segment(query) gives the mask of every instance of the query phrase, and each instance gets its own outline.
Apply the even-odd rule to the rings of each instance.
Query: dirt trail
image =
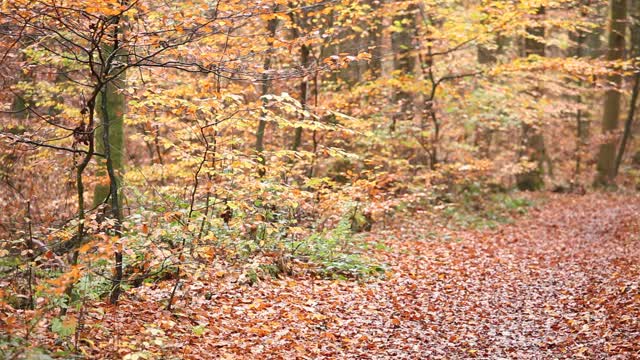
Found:
[[[640,358],[640,198],[595,194],[584,196],[556,196],[515,223],[492,231],[463,231],[449,234],[448,239],[430,240],[424,235],[433,231],[417,218],[401,226],[372,234],[377,239],[383,238],[390,250],[378,253],[382,260],[390,264],[391,271],[387,280],[361,284],[345,281],[327,281],[308,278],[293,278],[263,282],[257,286],[245,287],[229,283],[191,285],[178,304],[178,317],[158,308],[151,289],[138,291],[137,296],[150,299],[141,312],[140,298],[120,306],[117,317],[111,313],[104,320],[105,329],[91,335],[108,342],[128,343],[137,350],[184,358],[298,358],[419,359],[443,358],[538,359],[567,358]],[[162,339],[162,346],[140,344],[153,332]],[[206,328],[204,335],[198,336],[185,323]],[[214,294],[209,301],[200,295],[206,290]]]

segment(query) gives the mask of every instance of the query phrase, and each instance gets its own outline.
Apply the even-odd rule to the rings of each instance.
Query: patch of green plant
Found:
[[[111,281],[106,277],[93,275],[91,272],[87,272],[82,276],[74,286],[73,292],[74,302],[81,298],[85,298],[91,300],[97,300],[107,295],[111,291],[112,285]]]
[[[354,235],[352,231],[352,223],[350,218],[347,216],[342,218],[334,228],[328,231],[314,233],[298,244],[294,244],[296,256],[307,257],[310,262],[318,266],[318,272],[322,277],[341,279],[351,278],[364,279],[381,275],[386,271],[383,265],[375,263],[362,254],[368,247],[359,236]]]
[[[38,347],[36,348],[29,348],[27,342],[22,338],[6,336],[7,335],[0,334],[0,358],[5,359],[23,359],[46,360],[50,360],[54,359],[47,350]]]
[[[534,205],[532,201],[517,195],[519,193],[493,193],[480,184],[473,183],[467,185],[461,189],[458,195],[458,200],[451,203],[442,211],[447,225],[457,228],[492,229],[502,224],[509,223],[516,217],[526,214],[529,208]]]
[[[55,333],[62,338],[69,337],[75,333],[76,329],[76,322],[72,319],[68,319],[65,317],[60,318],[53,318],[51,321],[51,331]]]

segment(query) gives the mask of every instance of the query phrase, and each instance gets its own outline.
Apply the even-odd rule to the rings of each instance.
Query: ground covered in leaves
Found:
[[[163,358],[209,359],[214,358],[407,358],[632,358],[640,356],[640,196],[592,194],[586,196],[555,195],[513,223],[488,230],[449,230],[418,214],[389,228],[375,231],[368,236],[372,242],[384,242],[373,255],[389,267],[385,278],[363,282],[322,280],[299,272],[288,278],[264,280],[254,285],[242,284],[219,268],[180,288],[173,312],[164,311],[162,301],[172,286],[171,282],[134,289],[116,308],[106,306],[88,313],[79,346],[88,357]]]

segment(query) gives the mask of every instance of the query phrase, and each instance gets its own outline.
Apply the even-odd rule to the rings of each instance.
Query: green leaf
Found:
[[[76,319],[72,318],[62,317],[64,318],[56,318],[52,319],[51,324],[51,330],[55,333],[62,337],[66,337],[70,336],[75,333],[77,323]]]

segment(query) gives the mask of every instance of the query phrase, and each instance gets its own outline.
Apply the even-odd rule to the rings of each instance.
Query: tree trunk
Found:
[[[303,43],[300,48],[300,66],[303,72],[300,84],[300,94],[299,101],[303,108],[306,109],[308,100],[309,80],[308,74],[306,73],[309,66],[310,54],[311,50],[308,44]],[[302,36],[300,30],[307,28],[307,11],[303,10],[297,17],[294,13],[291,13],[291,18],[293,23],[293,27],[292,29],[294,40],[300,40]],[[297,151],[302,143],[302,127],[296,127],[292,147],[292,151]],[[304,120],[303,115],[300,120]]]
[[[299,100],[302,107],[305,111],[307,107],[309,87],[309,78],[308,74],[305,74],[301,80],[300,85],[300,98]],[[309,64],[310,50],[309,45],[301,45],[301,65],[304,71],[306,72]],[[295,130],[294,142],[293,143],[292,150],[297,151],[301,145],[302,139],[302,128],[298,126]]]
[[[614,175],[617,175],[629,140],[631,136],[632,128],[635,116],[640,89],[640,69],[637,69],[634,76],[632,92],[628,111],[621,142],[616,158],[614,173]],[[631,2],[632,8],[630,9],[632,17],[632,22],[630,35],[631,45],[629,54],[633,58],[638,58],[640,55],[640,0],[634,0]],[[639,62],[636,66],[640,66]]]
[[[256,134],[256,144],[255,148],[258,155],[258,161],[260,165],[258,171],[258,175],[261,177],[265,175],[266,171],[266,162],[263,154],[264,148],[264,136],[267,122],[264,118],[264,111],[260,118]],[[268,94],[271,82],[268,76],[268,71],[271,67],[271,56],[273,40],[268,41],[270,47],[265,55],[263,67],[264,71],[262,78],[262,82],[261,95],[264,96]],[[277,25],[277,19],[272,19],[268,21],[267,26],[270,38],[273,39],[275,36]]]
[[[582,91],[579,91],[574,98],[576,105],[575,120],[576,132],[574,158],[575,158],[574,169],[572,180],[573,185],[579,181],[582,165],[582,154],[586,136],[587,126],[589,119],[589,113],[584,110],[584,101]],[[573,56],[577,58],[582,58],[589,52],[585,50],[585,45],[590,33],[582,29],[575,29],[577,30],[569,33],[569,37],[575,44],[569,49],[569,56]],[[580,90],[584,87],[583,80],[577,80],[576,85]],[[586,6],[590,4],[590,0],[581,2]],[[581,13],[582,18],[586,16],[586,13]]]
[[[94,205],[100,204],[109,199],[109,216],[116,221],[111,231],[115,236],[121,236],[121,227],[123,215],[121,198],[120,194],[122,173],[124,172],[124,116],[126,109],[126,103],[125,94],[121,91],[126,85],[126,76],[124,71],[120,72],[118,64],[127,62],[127,54],[123,47],[122,36],[124,32],[116,17],[110,45],[103,46],[104,58],[101,81],[106,81],[101,87],[97,99],[99,106],[97,106],[99,116],[101,120],[101,127],[97,128],[95,134],[95,140],[98,151],[102,151],[104,155],[104,170],[97,174],[108,177],[108,184],[99,184],[96,188],[94,194]],[[114,252],[115,265],[110,300],[113,305],[118,301],[121,291],[121,285],[123,274],[123,259],[122,252],[116,248]]]
[[[415,49],[413,36],[415,32],[416,26],[415,17],[414,13],[417,9],[415,5],[412,5],[407,8],[406,13],[395,17],[393,20],[395,27],[402,30],[392,33],[391,38],[391,45],[394,56],[393,67],[396,77],[398,73],[404,76],[411,76],[414,72],[416,65],[416,59],[413,53]],[[391,133],[396,130],[397,121],[414,117],[409,113],[413,112],[412,106],[413,104],[411,94],[401,89],[395,88],[393,94],[392,101],[397,107],[397,111],[393,114],[390,129]]]
[[[97,152],[104,153],[107,146],[110,150],[110,159],[118,181],[124,171],[124,116],[126,109],[126,103],[125,96],[120,90],[124,88],[125,84],[125,73],[105,85],[105,90],[101,92],[97,100],[98,105],[103,103],[102,97],[106,98],[106,106],[97,106],[98,115],[102,122],[102,126],[96,128],[95,135]],[[93,204],[96,206],[103,203],[111,193],[109,184],[102,182],[95,186]],[[97,172],[98,178],[105,178],[109,175],[106,169],[106,161],[101,161],[101,171]],[[108,131],[108,144],[106,143],[104,135],[105,131]],[[105,125],[105,119],[109,122]]]
[[[383,1],[369,1],[369,6],[370,4],[373,13],[379,14],[372,18],[372,22],[369,26],[369,34],[368,45],[373,47],[371,51],[372,58],[368,65],[368,68],[371,73],[372,79],[379,79],[382,75],[382,67],[384,54],[383,41],[385,27],[384,26],[384,17],[380,15],[380,11],[383,5]]]
[[[638,95],[640,88],[640,72],[636,72],[634,79],[634,83],[627,117],[622,138],[615,162],[614,176],[618,174],[619,170],[626,147],[631,136],[632,127],[635,116],[635,112],[637,105]]]
[[[612,137],[618,127],[620,112],[620,104],[621,96],[620,87],[622,79],[620,74],[611,74],[607,79],[610,87],[605,93],[604,109],[602,120],[602,133],[608,137],[600,146],[597,159],[597,175],[595,181],[595,185],[604,186],[611,184],[615,177],[616,140]],[[626,0],[610,0],[610,16],[607,59],[611,61],[619,60],[624,58],[626,22]]]
[[[537,125],[524,123],[522,128],[523,140],[523,153],[527,156],[529,161],[536,163],[536,168],[516,176],[516,184],[519,190],[538,190],[544,187],[544,162],[546,161],[550,164],[546,150],[544,138]],[[525,39],[524,52],[527,57],[532,55],[545,56],[545,43],[539,40],[545,37],[545,33],[544,26],[527,27],[527,31],[530,36]],[[535,97],[538,99],[542,97],[542,87],[536,86],[533,91]],[[537,9],[536,17],[540,18],[544,16],[545,12],[544,6]],[[551,165],[548,170],[551,172]]]

